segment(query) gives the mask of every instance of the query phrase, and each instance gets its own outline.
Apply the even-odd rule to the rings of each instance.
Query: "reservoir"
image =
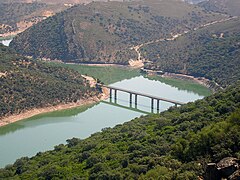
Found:
[[[151,110],[151,99],[138,96],[138,104],[136,108],[135,105],[130,106],[129,101],[129,94],[122,92],[118,92],[117,100],[116,101],[108,99],[96,104],[76,108],[38,115],[29,119],[23,120],[0,128],[0,167],[4,167],[8,164],[14,163],[16,159],[26,156],[30,157],[41,151],[52,150],[57,144],[65,144],[66,140],[75,137],[82,139],[89,137],[93,133],[101,131],[101,129],[108,127],[113,127],[118,124],[122,124],[137,117],[151,113],[156,113],[157,109]],[[186,103],[192,101],[203,98],[205,96],[210,94],[210,91],[204,87],[198,88],[193,88],[193,86],[185,82],[169,82],[169,80],[145,77],[141,75],[131,78],[122,80],[111,84],[111,86],[143,93],[174,100]],[[164,111],[174,104],[160,101],[160,111]],[[155,108],[157,107],[155,103]]]

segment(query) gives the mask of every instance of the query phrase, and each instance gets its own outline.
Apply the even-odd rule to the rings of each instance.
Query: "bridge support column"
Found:
[[[112,89],[110,87],[110,99],[112,99]]]
[[[116,102],[117,99],[117,89],[115,89],[114,98]]]
[[[160,101],[161,100],[157,100],[157,112],[159,112],[160,108],[160,103],[159,105]]]
[[[135,106],[137,106],[137,94],[135,94]]]
[[[154,107],[154,99],[152,97],[151,102],[151,108],[153,111]]]
[[[129,99],[131,105],[132,103],[132,93],[130,93],[130,101]]]

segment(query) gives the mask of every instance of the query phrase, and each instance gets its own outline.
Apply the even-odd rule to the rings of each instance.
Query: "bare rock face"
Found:
[[[236,171],[230,176],[229,177],[228,179],[231,180],[240,180],[240,169],[239,169]]]
[[[217,166],[216,164],[218,170],[221,172],[221,176],[224,178],[228,178],[231,175],[237,170],[239,169],[239,163],[238,165],[239,160],[235,158],[231,157],[229,157],[222,159],[218,164],[217,162]]]
[[[231,180],[240,180],[240,160],[236,158],[231,157],[227,157],[216,163],[209,163],[207,166],[207,167],[204,178],[206,180],[220,180],[224,178],[224,179]]]

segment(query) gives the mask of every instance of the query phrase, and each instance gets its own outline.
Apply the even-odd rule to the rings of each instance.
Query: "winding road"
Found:
[[[138,55],[138,56],[137,60],[130,60],[129,63],[133,63],[133,61],[140,62],[142,63],[142,67],[144,66],[144,62],[149,62],[149,60],[145,59],[144,58],[141,54],[141,52],[140,50],[143,46],[155,43],[167,41],[173,41],[182,36],[190,32],[192,32],[190,31],[185,30],[183,33],[173,35],[171,32],[172,36],[173,37],[167,38],[163,38],[155,40],[140,44],[141,45],[137,45],[130,48],[131,50],[135,50]],[[236,16],[232,16],[234,17],[231,17],[224,19],[219,20],[204,24],[198,27],[193,29],[192,31],[195,31],[196,31],[202,28],[210,26],[215,24],[224,22],[234,19],[239,18]]]

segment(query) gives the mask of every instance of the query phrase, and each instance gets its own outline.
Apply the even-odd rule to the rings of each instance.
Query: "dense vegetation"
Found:
[[[178,38],[174,41],[165,41],[144,46],[141,50],[146,59],[148,59],[154,63],[146,64],[146,68],[155,69],[170,72],[181,73],[193,75],[197,77],[202,76],[213,80],[223,86],[225,86],[234,83],[240,79],[240,43],[239,45],[240,37],[240,19],[238,18],[229,21],[213,25],[190,32]]]
[[[21,30],[26,28],[33,24],[36,24],[50,15],[60,11],[67,8],[62,5],[49,5],[42,3],[0,3],[0,34]]]
[[[10,49],[0,44],[0,83],[1,87],[0,90],[0,118],[4,116],[9,115],[15,113],[20,113],[27,110],[34,108],[41,107],[45,107],[62,103],[75,102],[81,99],[87,98],[91,96],[97,95],[98,93],[95,88],[90,88],[86,81],[78,72],[68,69],[51,65],[51,66],[41,62],[35,60],[31,60],[21,56],[17,55]]]
[[[84,140],[74,138],[67,140],[67,145],[62,144],[55,146],[54,150],[43,153],[39,153],[35,156],[31,158],[25,157],[17,160],[13,165],[9,165],[5,168],[0,170],[0,178],[19,179],[79,179],[83,178],[96,179],[132,179],[151,179],[197,179],[197,176],[202,176],[205,168],[206,162],[215,162],[226,156],[231,156],[240,157],[240,82],[222,92],[219,92],[211,96],[193,103],[189,103],[178,108],[172,108],[158,115],[152,115],[141,117],[113,128],[104,128],[101,133],[96,133]]]
[[[182,2],[174,0],[165,0],[161,1],[155,0],[149,0],[141,2],[93,2],[87,5],[77,5],[44,21],[29,29],[15,38],[10,45],[20,53],[26,55],[43,58],[58,59],[69,62],[93,62],[127,64],[130,59],[137,59],[137,53],[131,47],[134,45],[168,36],[172,33],[177,33],[192,29],[202,24],[223,18],[220,14],[209,13],[205,12],[202,8]]]

